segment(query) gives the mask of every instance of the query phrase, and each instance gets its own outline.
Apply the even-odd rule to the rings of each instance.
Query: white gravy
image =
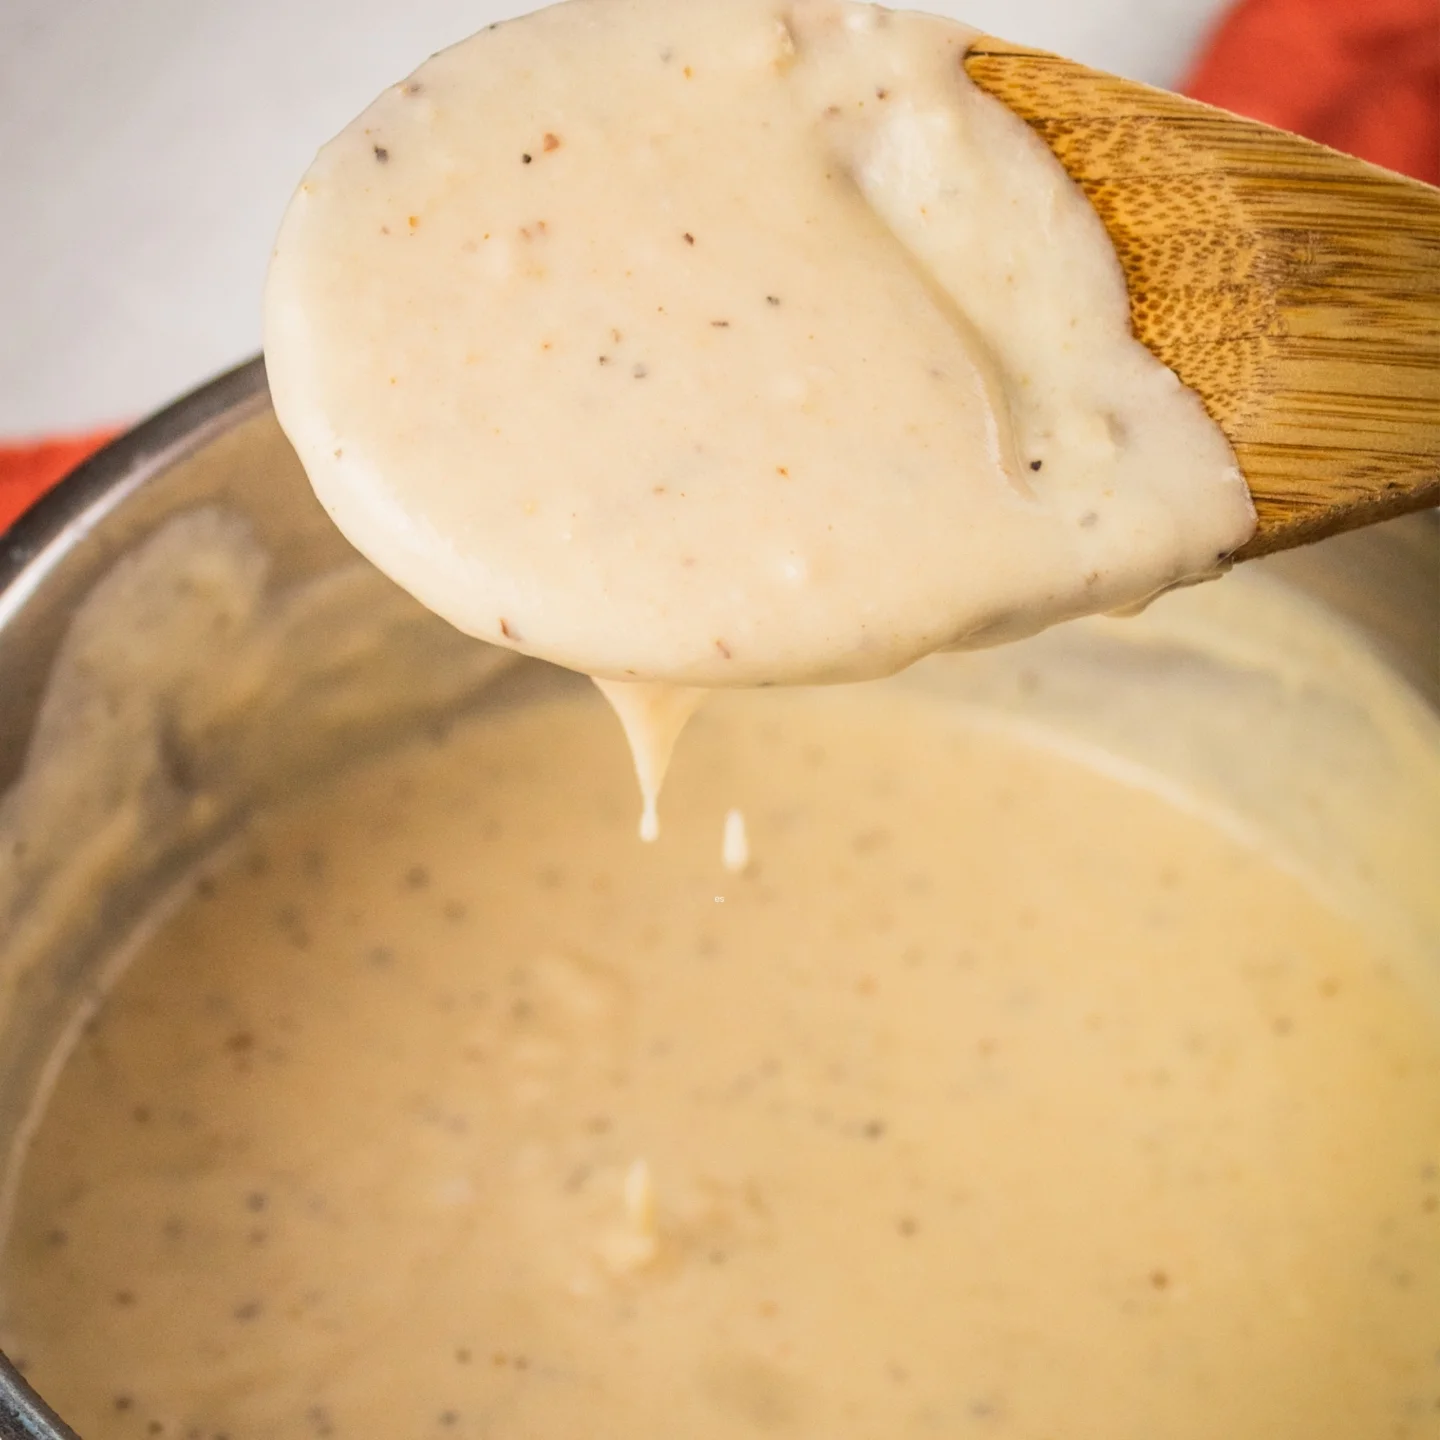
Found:
[[[975,32],[946,20],[830,0],[574,0],[465,40],[390,88],[321,152],[294,198],[277,241],[266,297],[266,353],[276,410],[328,511],[360,551],[462,631],[602,677],[709,687],[858,679],[890,673],[937,649],[1014,639],[1070,616],[1130,606],[1173,584],[1215,573],[1254,529],[1252,504],[1227,442],[1192,393],[1131,336],[1124,278],[1100,220],[1042,142],[1014,115],[970,84],[960,62]]]

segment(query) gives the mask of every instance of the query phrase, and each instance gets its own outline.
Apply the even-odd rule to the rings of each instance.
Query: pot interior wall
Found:
[[[27,711],[24,738],[10,735],[0,810],[0,1157],[12,1154],[61,1037],[96,1002],[136,932],[202,856],[214,851],[260,806],[423,727],[437,727],[478,702],[513,657],[462,636],[424,610],[348,549],[321,512],[267,407],[251,406],[250,413],[166,465],[106,515],[100,529],[73,526],[54,543],[62,551],[6,627],[0,673],[8,721]]]

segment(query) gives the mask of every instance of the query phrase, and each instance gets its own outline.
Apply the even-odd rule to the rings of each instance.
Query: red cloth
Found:
[[[1222,22],[1183,88],[1195,98],[1300,134],[1432,184],[1440,184],[1440,0],[1241,0]]]
[[[28,444],[0,445],[0,533],[42,494],[116,435],[121,427],[111,427],[82,435],[43,440]]]
[[[1440,183],[1440,0],[1240,0],[1221,23],[1182,89],[1199,99],[1298,133],[1434,184]],[[85,435],[0,448],[0,531],[45,490],[116,433],[104,430]]]

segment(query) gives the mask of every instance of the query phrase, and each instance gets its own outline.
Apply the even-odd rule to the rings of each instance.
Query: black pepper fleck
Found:
[[[695,246],[695,237],[689,232],[685,232],[682,237],[686,243],[691,246]]]
[[[384,163],[388,162],[390,156],[387,148],[377,144],[373,146],[373,151],[377,162]]]
[[[1029,467],[1033,472],[1037,472],[1041,470],[1043,465],[1043,461],[1038,459],[1030,461]]]
[[[533,161],[533,156],[529,153],[522,153],[521,159],[523,164],[530,165]]]

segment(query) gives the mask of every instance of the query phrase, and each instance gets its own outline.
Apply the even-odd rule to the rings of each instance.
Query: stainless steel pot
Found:
[[[204,387],[126,435],[77,471],[0,540],[0,1163],[16,1149],[58,1039],[97,998],[116,954],[160,896],[270,797],[419,726],[439,724],[478,702],[504,658],[423,612],[352,552],[319,508],[270,410],[262,365],[257,359]],[[1404,520],[1259,563],[1361,628],[1394,671],[1440,711],[1440,526],[1433,515]],[[54,1440],[74,1436],[0,1356],[0,1440]]]

